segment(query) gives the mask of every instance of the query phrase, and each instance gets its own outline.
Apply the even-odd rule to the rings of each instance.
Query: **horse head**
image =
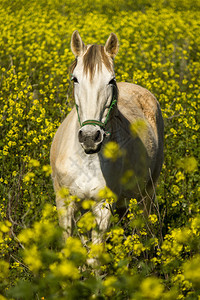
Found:
[[[72,66],[72,79],[74,83],[74,92],[75,104],[77,111],[78,120],[80,127],[78,133],[78,139],[86,154],[90,154],[99,152],[103,141],[106,135],[106,131],[109,125],[109,120],[111,116],[111,111],[115,105],[117,100],[117,89],[113,61],[118,51],[119,45],[117,37],[114,33],[111,33],[105,45],[106,46],[96,45],[90,45],[86,46],[83,42],[77,30],[72,34],[71,45],[72,52],[75,56],[75,60]]]

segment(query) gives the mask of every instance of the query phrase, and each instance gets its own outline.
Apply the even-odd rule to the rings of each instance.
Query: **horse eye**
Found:
[[[74,76],[73,75],[71,79],[74,83],[78,83],[78,79]]]
[[[116,79],[114,78],[112,78],[109,82],[108,84],[111,85],[116,85]]]

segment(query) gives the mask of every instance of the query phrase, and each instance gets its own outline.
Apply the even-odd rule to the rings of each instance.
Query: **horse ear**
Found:
[[[80,36],[78,31],[77,30],[73,32],[71,40],[71,49],[73,53],[75,56],[76,57],[80,56],[84,51],[85,47],[85,45],[82,40]]]
[[[114,58],[118,52],[119,46],[118,38],[117,38],[116,34],[112,33],[111,33],[105,45],[105,49],[109,56],[111,56],[114,60]]]

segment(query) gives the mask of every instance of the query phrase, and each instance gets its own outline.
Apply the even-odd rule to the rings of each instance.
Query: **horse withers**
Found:
[[[52,144],[50,157],[52,169],[52,175],[56,197],[56,203],[59,214],[60,225],[65,229],[66,238],[73,234],[73,225],[76,213],[80,208],[76,201],[72,201],[66,205],[66,200],[59,191],[63,188],[68,189],[70,195],[75,195],[81,199],[92,199],[96,202],[92,208],[98,228],[98,234],[93,234],[93,242],[102,242],[103,235],[109,226],[112,209],[105,200],[99,197],[99,191],[107,187],[117,196],[117,202],[113,204],[118,211],[126,210],[127,199],[136,198],[138,203],[143,202],[144,209],[148,207],[155,195],[155,186],[161,170],[163,161],[163,121],[160,106],[156,99],[149,91],[142,87],[134,84],[122,82],[116,84],[113,61],[118,51],[119,45],[116,35],[111,33],[105,45],[85,45],[77,30],[72,34],[71,43],[71,48],[75,58],[72,68],[72,78],[74,85],[75,106],[57,130]],[[117,144],[122,154],[114,160],[104,156],[104,147],[110,142]],[[129,185],[123,184],[123,179],[127,174],[131,174]]]

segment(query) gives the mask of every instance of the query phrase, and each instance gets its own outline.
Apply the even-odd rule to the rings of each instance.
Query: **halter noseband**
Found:
[[[98,126],[105,130],[105,127],[108,121],[110,113],[112,109],[117,102],[117,100],[115,99],[113,99],[110,106],[107,114],[106,117],[105,121],[103,122],[95,120],[90,120],[90,119],[85,121],[81,123],[79,113],[77,104],[75,103],[76,108],[78,117],[78,120],[81,128],[86,125],[89,125]]]

